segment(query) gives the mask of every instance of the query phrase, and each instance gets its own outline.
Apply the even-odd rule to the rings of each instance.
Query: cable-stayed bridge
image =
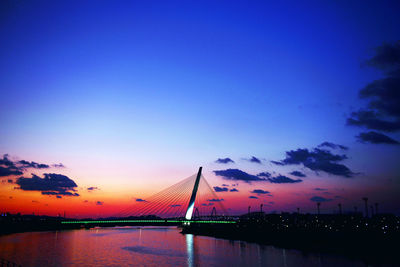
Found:
[[[194,223],[235,223],[228,217],[228,213],[222,203],[223,199],[219,198],[202,174],[202,167],[200,167],[198,173],[191,176],[169,187],[146,199],[137,199],[135,203],[129,207],[119,212],[107,220],[89,220],[63,221],[62,224],[111,224],[115,225],[120,224],[143,224],[147,225],[152,224],[163,224],[170,225]]]

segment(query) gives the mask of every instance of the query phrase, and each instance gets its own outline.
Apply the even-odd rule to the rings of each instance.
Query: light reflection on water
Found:
[[[281,266],[283,267],[302,266],[367,266],[361,262],[349,260],[342,257],[320,254],[304,254],[298,251],[278,248],[239,241],[232,241],[207,237],[180,234],[178,228],[134,227],[126,227],[122,228],[98,228],[90,230],[76,230],[53,232],[37,232],[13,234],[0,237],[0,257],[15,262],[24,266],[155,266],[186,266],[190,267],[201,266]]]

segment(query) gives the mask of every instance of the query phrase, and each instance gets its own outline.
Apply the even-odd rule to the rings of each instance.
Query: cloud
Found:
[[[249,193],[252,193],[260,195],[265,194],[271,194],[269,193],[271,192],[260,189],[255,189]]]
[[[347,120],[347,125],[362,127],[373,130],[378,130],[387,132],[400,131],[400,58],[400,41],[390,44],[384,44],[376,48],[376,54],[370,59],[366,61],[367,65],[380,69],[386,74],[384,78],[372,81],[359,91],[359,98],[368,100],[367,107],[360,109],[359,111],[353,112]]]
[[[21,160],[16,163],[21,167],[19,168],[31,168],[42,169],[49,168],[50,166],[46,164],[40,164],[32,161],[30,162],[25,160]]]
[[[276,165],[284,166],[285,164],[281,162],[277,161],[269,161],[272,163]]]
[[[256,175],[259,177],[264,177],[268,178],[272,176],[271,175],[269,172],[262,172]]]
[[[32,173],[32,178],[28,178],[22,177],[18,178],[16,182],[19,186],[18,190],[19,189],[27,191],[41,191],[43,195],[56,195],[75,196],[79,196],[79,194],[75,193],[77,185],[74,181],[66,176],[60,174],[48,173],[44,173],[44,179]]]
[[[239,180],[244,181],[248,183],[250,183],[254,181],[265,181],[265,179],[259,177],[254,175],[252,175],[238,169],[228,169],[224,170],[217,170],[212,172],[214,172],[216,176],[220,176],[228,180]]]
[[[293,171],[288,174],[290,174],[294,176],[301,177],[305,177],[307,176],[303,173],[299,171]]]
[[[148,202],[145,200],[140,198],[136,198],[136,202]]]
[[[357,136],[355,137],[357,138],[359,142],[363,143],[380,144],[392,144],[396,145],[400,144],[399,142],[393,139],[388,136],[384,135],[384,134],[373,131],[368,131],[370,132],[365,132],[361,133]]]
[[[182,205],[178,204],[172,204],[174,205],[170,205],[170,207],[180,207]]]
[[[317,146],[320,147],[328,147],[334,149],[339,149],[337,148],[344,150],[348,150],[348,147],[342,145],[336,144],[329,142],[326,141]]]
[[[0,177],[2,177],[14,175],[22,175],[23,173],[23,172],[15,168],[10,167],[6,167],[0,166]]]
[[[321,188],[315,188],[312,190],[319,191],[327,191],[327,189]]]
[[[103,205],[105,203],[101,201],[97,201],[96,204],[97,205]]]
[[[226,164],[230,163],[234,163],[234,161],[232,159],[228,158],[218,158],[215,162],[215,163]]]
[[[200,205],[204,206],[211,206],[215,204],[213,203],[204,203]]]
[[[56,199],[57,198],[61,199],[63,197],[59,195],[56,195]]]
[[[332,201],[332,199],[328,199],[320,196],[314,196],[310,198],[311,201],[316,202],[325,202]]]
[[[367,61],[366,63],[371,66],[384,70],[393,70],[393,68],[398,68],[400,64],[400,41],[395,42],[397,43],[391,44],[385,43],[381,46],[376,47],[376,52],[375,56],[368,60]]]
[[[88,187],[87,190],[90,191],[98,190],[100,188],[96,187]]]
[[[228,190],[228,188],[226,187],[222,187],[217,186],[213,187],[215,192],[227,192]]]
[[[233,188],[228,191],[232,192],[239,192],[239,190],[235,188]]]
[[[55,192],[51,191],[42,191],[41,194],[44,195],[51,195],[62,196],[60,195],[69,196],[79,196],[79,194],[78,193],[74,193],[66,191],[59,191]]]
[[[246,160],[253,163],[261,164],[262,163],[261,160],[256,157],[252,156],[252,157],[248,159],[244,159]]]
[[[57,164],[53,164],[52,167],[59,168],[66,168],[64,167],[66,166],[61,163]]]
[[[249,196],[250,199],[258,199],[258,197],[254,196]]]
[[[10,160],[8,154],[4,154],[2,159],[1,157],[0,160],[0,177],[14,175],[22,175],[25,170],[29,168],[40,169],[46,169],[51,167],[47,164],[43,164],[32,161],[21,160],[15,161]],[[63,164],[59,163],[61,164],[56,164],[57,166]]]
[[[371,109],[361,109],[358,111],[351,113],[350,118],[347,119],[346,124],[350,126],[355,126],[364,127],[368,129],[385,131],[390,132],[398,131],[400,128],[400,119],[393,120],[386,117],[386,116]]]
[[[268,181],[272,183],[282,184],[285,183],[298,183],[303,181],[300,179],[292,179],[283,175],[279,175],[276,177],[268,178]]]
[[[230,186],[227,184],[222,184],[221,186],[226,187]]]
[[[274,164],[283,165],[296,165],[303,164],[303,166],[308,168],[314,171],[323,171],[329,174],[346,177],[353,177],[355,174],[347,166],[337,163],[347,159],[347,156],[345,155],[334,154],[330,151],[318,148],[312,150],[304,149],[291,150],[286,152],[286,158],[278,162],[272,161]]]
[[[10,176],[11,175],[22,175],[23,173],[21,169],[22,168],[17,167],[14,162],[13,162],[8,158],[8,154],[4,154],[2,159],[1,157],[0,160],[0,177]]]
[[[215,199],[207,199],[207,201],[212,202],[220,202],[225,200],[221,198],[222,199],[217,199],[213,198]]]

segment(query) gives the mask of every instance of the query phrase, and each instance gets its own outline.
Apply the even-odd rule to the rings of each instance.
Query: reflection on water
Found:
[[[201,266],[275,266],[289,267],[296,266],[366,266],[362,262],[349,260],[342,257],[320,254],[304,254],[298,251],[265,246],[239,241],[231,241],[206,237],[180,234],[178,229],[174,228],[134,227],[125,227],[123,228],[100,228],[89,230],[77,230],[54,232],[40,232],[24,233],[0,236],[0,257],[15,262],[24,266],[155,266],[186,266],[190,267]]]
[[[191,234],[187,234],[185,235],[186,239],[186,243],[187,257],[188,267],[192,267],[195,266],[194,263],[194,252],[193,239],[193,235]]]

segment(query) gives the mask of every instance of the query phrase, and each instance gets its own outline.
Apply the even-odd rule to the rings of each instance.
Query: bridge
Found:
[[[107,219],[93,220],[65,220],[60,223],[66,226],[71,225],[83,225],[87,227],[94,226],[112,226],[135,225],[171,225],[210,224],[231,224],[236,223],[228,214],[222,203],[222,199],[217,196],[202,174],[202,167],[200,167],[197,174],[189,177],[146,199],[137,199],[135,204]]]

